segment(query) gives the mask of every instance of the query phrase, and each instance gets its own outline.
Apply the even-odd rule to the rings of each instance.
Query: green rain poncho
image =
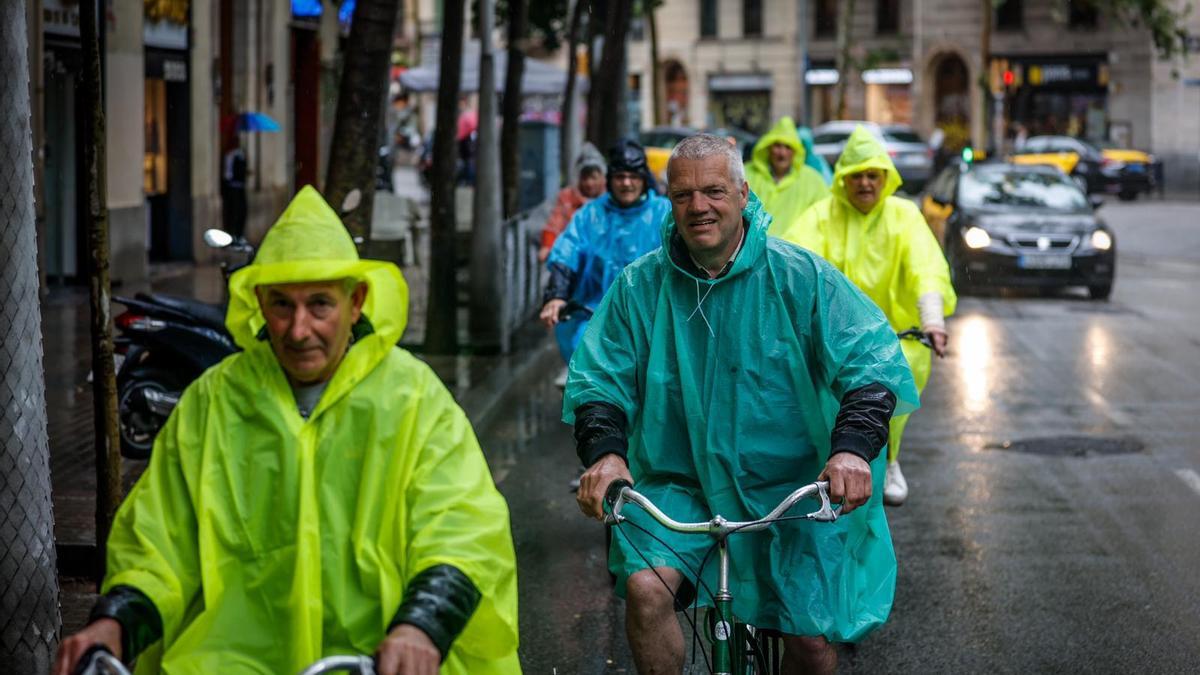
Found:
[[[746,167],[746,178],[752,190],[762,202],[765,209],[773,218],[768,234],[776,237],[800,216],[810,205],[829,195],[829,189],[818,172],[806,165],[806,153],[792,119],[785,116],[755,144],[750,164]],[[776,143],[785,144],[794,150],[793,166],[790,172],[777,183],[772,175],[769,160],[770,147]]]
[[[948,267],[942,251],[917,206],[907,199],[893,196],[902,181],[886,150],[870,132],[860,125],[850,137],[836,167],[831,196],[817,203],[780,236],[820,255],[841,271],[881,308],[896,332],[920,326],[917,301],[920,296],[933,291],[942,295],[945,316],[952,314],[956,305],[956,295],[950,282]],[[885,170],[887,174],[883,195],[871,212],[864,214],[851,205],[844,186],[845,177],[871,168]],[[919,389],[923,390],[931,371],[931,351],[915,341],[905,340],[902,347]],[[898,415],[891,420],[890,449],[893,459],[899,450],[906,415]]]
[[[629,421],[628,462],[638,488],[677,520],[700,521],[718,513],[734,521],[761,517],[793,490],[817,478],[830,453],[830,436],[843,394],[876,382],[896,393],[901,411],[915,408],[918,397],[895,337],[877,307],[825,261],[795,246],[767,236],[770,217],[753,196],[743,214],[747,237],[728,274],[714,281],[700,280],[677,267],[669,252],[675,221],[666,219],[663,246],[627,267],[604,299],[571,363],[564,404],[564,420],[571,424],[578,405],[603,401],[622,408]],[[882,502],[883,456],[872,465],[875,492],[869,503],[835,523],[783,522],[765,531],[731,537],[731,583],[737,616],[760,627],[845,641],[856,640],[885,621],[892,605],[896,564]],[[621,594],[628,575],[647,566],[630,541],[656,566],[697,567],[711,542],[707,537],[666,532],[633,506],[625,512],[681,552],[683,561],[629,525],[614,535],[609,561]],[[716,561],[710,557],[703,575],[709,588],[715,589]],[[701,589],[698,602],[710,605],[709,595]],[[796,507],[799,512],[814,511],[812,502]]]
[[[394,264],[361,260],[338,217],[313,189],[305,187],[266,236],[253,264],[232,275],[227,326],[243,350],[212,368],[187,389],[156,440],[151,461],[118,512],[108,544],[105,591],[118,584],[136,587],[152,600],[163,620],[163,639],[139,658],[138,672],[189,673],[295,673],[322,656],[343,653],[374,654],[400,604],[407,581],[431,566],[448,563],[468,575],[483,598],[442,664],[442,674],[518,673],[515,559],[506,503],[495,487],[468,420],[430,368],[395,346],[406,322],[407,286]],[[363,311],[374,331],[356,338],[307,421],[299,415],[290,385],[268,342],[258,338],[264,323],[254,292],[259,284],[358,278],[369,286]]]

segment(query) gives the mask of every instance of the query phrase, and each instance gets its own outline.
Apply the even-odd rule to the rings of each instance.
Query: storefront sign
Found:
[[[1026,68],[1026,81],[1033,86],[1044,86],[1064,84],[1090,84],[1102,86],[1107,84],[1107,70],[1104,64],[1079,64],[1055,63],[1053,64],[1029,64]]]
[[[50,34],[74,37],[78,38],[80,34],[80,25],[79,3],[68,0],[44,0],[42,4],[42,19],[45,32]]]
[[[839,72],[835,69],[808,69],[805,73],[805,84],[818,86],[823,85],[835,85],[839,80]]]
[[[900,85],[911,84],[913,80],[913,75],[911,70],[904,68],[878,68],[863,71],[862,76],[863,83],[874,85]]]
[[[717,74],[709,76],[709,90],[730,92],[745,91],[768,91],[772,89],[771,75],[767,73],[744,73],[740,74]]]

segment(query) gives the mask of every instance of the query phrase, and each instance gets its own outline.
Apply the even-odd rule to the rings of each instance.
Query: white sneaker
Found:
[[[560,374],[556,377],[554,383],[557,387],[561,389],[565,389],[566,382],[568,374],[568,370],[564,367]]]
[[[890,506],[898,506],[903,504],[908,495],[908,486],[899,464],[898,462],[889,462],[886,469],[884,489],[884,504]]]

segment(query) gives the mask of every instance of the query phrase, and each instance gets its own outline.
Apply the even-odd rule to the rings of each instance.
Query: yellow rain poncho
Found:
[[[840,270],[883,310],[894,330],[901,331],[920,326],[917,299],[930,291],[942,294],[944,315],[952,314],[956,305],[956,296],[950,281],[948,266],[941,249],[916,205],[906,199],[893,196],[902,181],[886,150],[870,132],[860,125],[850,137],[836,166],[831,196],[817,203],[782,234],[781,238],[794,242],[822,256]],[[881,199],[869,213],[863,214],[850,203],[844,184],[845,177],[871,168],[885,170],[887,174]],[[903,339],[902,348],[919,390],[923,390],[930,376],[932,352],[918,342]],[[897,415],[890,424],[889,459],[896,459],[908,415]]]
[[[811,205],[829,195],[829,189],[817,171],[806,165],[806,152],[791,118],[785,116],[755,144],[751,161],[746,169],[746,177],[751,189],[758,197],[766,210],[773,218],[768,235],[778,236]],[[790,172],[777,182],[772,175],[769,160],[770,147],[776,143],[784,144],[794,149],[793,166]]]
[[[497,491],[468,420],[431,369],[396,345],[406,322],[407,286],[394,264],[361,260],[338,217],[312,188],[303,189],[269,232],[253,264],[232,275],[227,326],[243,350],[212,368],[187,389],[156,441],[150,464],[118,512],[108,544],[105,591],[117,585],[133,586],[149,597],[162,617],[163,639],[139,658],[138,672],[191,673],[295,673],[324,655],[352,653],[374,654],[399,606],[408,580],[433,565],[448,564],[465,573],[483,598],[442,664],[442,674],[518,673],[515,559],[506,504]],[[301,417],[286,375],[260,331],[264,324],[254,292],[258,285],[355,277],[369,286],[356,338],[307,421]]]

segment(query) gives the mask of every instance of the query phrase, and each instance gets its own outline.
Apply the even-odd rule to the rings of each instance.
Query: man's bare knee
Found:
[[[675,610],[674,595],[682,581],[681,575],[675,570],[668,568],[658,568],[658,575],[651,569],[642,570],[631,575],[626,582],[626,591],[627,605],[630,617],[639,622],[655,622],[673,619]]]
[[[822,636],[812,637],[787,635],[783,637],[784,647],[784,673],[805,673],[822,675],[836,671],[837,657],[836,649]]]

